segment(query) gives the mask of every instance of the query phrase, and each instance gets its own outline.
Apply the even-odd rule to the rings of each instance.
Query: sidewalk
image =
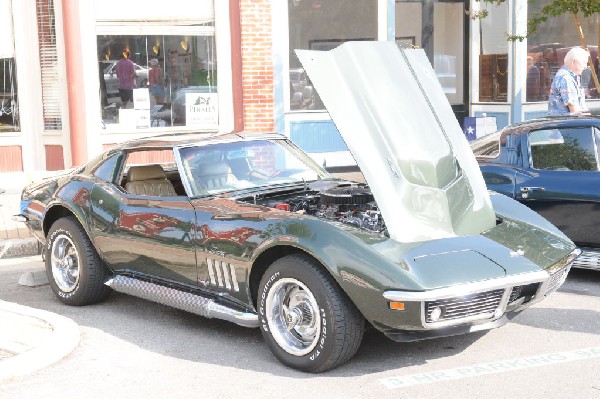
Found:
[[[76,323],[69,319],[54,313],[0,300],[0,383],[35,372],[56,362],[68,355],[78,345],[80,338],[79,328]],[[0,259],[0,275],[4,284],[17,284],[16,276],[23,272],[42,273],[43,269],[43,264],[40,256],[15,259]],[[51,289],[47,285],[42,289]]]
[[[34,255],[39,253],[39,248],[37,240],[31,236],[30,232],[23,223],[16,222],[12,220],[12,216],[20,213],[20,198],[22,189],[33,180],[41,180],[41,175],[35,178],[22,172],[6,172],[0,174],[0,191],[5,190],[0,195],[0,259],[24,256]]]

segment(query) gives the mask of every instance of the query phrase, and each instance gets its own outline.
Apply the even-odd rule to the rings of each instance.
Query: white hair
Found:
[[[590,55],[588,51],[581,47],[572,47],[567,53],[564,59],[564,64],[567,64],[574,60],[585,66],[587,64],[589,55]]]

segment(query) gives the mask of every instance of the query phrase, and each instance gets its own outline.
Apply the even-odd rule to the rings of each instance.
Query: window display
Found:
[[[17,90],[16,67],[14,58],[0,58],[0,132],[14,132],[20,130],[19,121]]]
[[[5,132],[13,132],[20,131],[18,109],[17,86],[17,69],[16,69],[11,2],[6,0],[0,0],[0,34],[2,38],[0,42],[0,133]]]
[[[118,129],[140,129],[179,126],[185,127],[194,126],[201,128],[218,128],[217,67],[214,35],[198,35],[194,36],[178,35],[101,35],[97,37],[100,80],[100,100],[103,124],[107,128],[116,125]]]

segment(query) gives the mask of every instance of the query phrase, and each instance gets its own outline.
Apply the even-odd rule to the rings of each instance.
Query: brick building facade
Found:
[[[164,10],[164,3],[157,0],[144,1],[144,7],[137,7],[135,2],[128,2],[126,6],[117,0],[82,2],[75,0],[0,0],[0,5],[11,17],[11,58],[19,68],[12,81],[4,85],[4,93],[11,92],[13,103],[19,103],[20,120],[0,132],[0,172],[64,169],[81,164],[116,142],[149,135],[196,131],[200,133],[218,131],[275,132],[275,116],[272,14],[272,2],[268,0],[215,1],[202,0],[191,8],[184,0],[172,0],[172,9]],[[114,72],[106,72],[126,49],[136,67],[136,79],[135,100],[128,103],[122,101]],[[153,59],[157,60],[166,81],[167,98],[164,104],[155,103],[147,77]],[[194,95],[202,97],[199,102],[214,105],[212,124],[202,123],[202,115],[192,115],[190,101]],[[37,22],[35,30],[21,29],[25,20]],[[120,16],[115,16],[114,8],[122,10]]]

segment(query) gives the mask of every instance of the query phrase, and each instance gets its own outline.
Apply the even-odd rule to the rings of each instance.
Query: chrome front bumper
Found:
[[[600,270],[600,252],[590,249],[584,248],[581,255],[577,258],[573,264],[572,268],[578,268],[594,270]]]
[[[552,266],[546,271],[542,270],[523,274],[507,276],[501,278],[420,292],[392,291],[386,291],[383,295],[386,300],[397,302],[420,302],[421,308],[421,326],[423,330],[432,330],[469,324],[473,325],[493,321],[499,319],[508,312],[519,311],[541,300],[556,290],[563,284],[574,261],[582,251],[575,249],[572,253]]]

